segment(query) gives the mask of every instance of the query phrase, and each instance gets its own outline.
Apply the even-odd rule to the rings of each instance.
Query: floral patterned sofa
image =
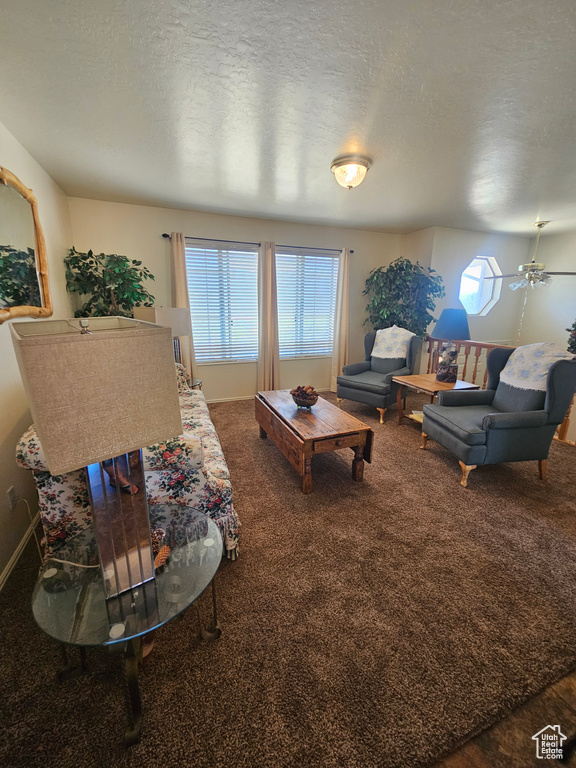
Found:
[[[191,508],[204,512],[218,524],[222,535],[225,556],[234,561],[239,553],[239,538],[240,524],[233,506],[231,485],[227,465],[202,392],[190,389],[186,380],[184,368],[177,364],[179,396],[184,434],[164,443],[146,447],[143,452],[146,492],[150,507],[151,529],[164,529],[166,543],[171,546],[178,543],[177,537],[185,528],[188,518],[193,516]],[[53,477],[46,467],[43,451],[33,424],[24,434],[17,445],[16,460],[21,467],[33,471],[38,493],[40,517],[45,531],[47,555],[58,556],[58,551],[65,548],[72,537],[91,528],[91,513],[84,469]],[[165,517],[161,507],[153,506],[167,502],[173,504],[170,518]]]

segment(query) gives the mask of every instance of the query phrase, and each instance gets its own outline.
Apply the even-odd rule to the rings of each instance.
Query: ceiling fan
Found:
[[[503,275],[484,276],[486,280],[518,277],[519,279],[508,286],[512,290],[529,286],[533,288],[538,285],[547,286],[550,281],[550,276],[554,275],[576,275],[576,272],[553,272],[545,271],[545,264],[540,262],[536,262],[536,258],[540,234],[543,227],[547,225],[550,221],[537,221],[533,223],[538,229],[533,258],[530,263],[518,265],[518,273]]]

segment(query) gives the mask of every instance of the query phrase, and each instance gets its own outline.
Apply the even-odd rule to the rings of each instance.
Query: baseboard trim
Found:
[[[246,396],[226,398],[215,399],[205,400],[209,404],[223,402],[240,401],[251,400],[254,398],[254,394],[250,396]]]
[[[21,541],[0,576],[0,591],[2,590],[13,569],[26,546],[30,538],[33,534],[34,529],[38,524],[41,517],[37,513]]]
[[[225,398],[205,400],[209,404],[224,402],[240,401],[253,400],[255,395],[251,395],[249,396],[245,396]],[[332,391],[328,388],[323,389],[318,389],[315,391],[322,392],[328,392]]]

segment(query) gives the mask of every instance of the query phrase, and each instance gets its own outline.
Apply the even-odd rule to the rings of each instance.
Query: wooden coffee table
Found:
[[[460,380],[451,383],[441,382],[437,380],[435,374],[416,374],[418,375],[397,376],[392,378],[392,381],[400,385],[397,394],[398,424],[401,424],[404,415],[403,406],[404,393],[407,388],[411,390],[424,392],[431,395],[431,403],[438,392],[448,390],[475,390],[480,389],[479,385],[474,384]]]
[[[313,455],[349,447],[355,452],[352,464],[352,478],[356,481],[363,480],[364,461],[371,462],[373,435],[372,429],[362,422],[320,397],[310,411],[298,408],[293,400],[289,390],[276,390],[256,393],[255,399],[255,415],[259,425],[261,438],[269,437],[302,477],[302,492],[306,494],[312,491],[311,459]]]

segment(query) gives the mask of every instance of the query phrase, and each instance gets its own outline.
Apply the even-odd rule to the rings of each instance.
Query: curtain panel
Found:
[[[334,338],[332,358],[331,383],[330,388],[332,392],[337,392],[337,377],[341,374],[343,366],[348,364],[349,356],[349,275],[350,249],[346,248],[341,252],[340,260],[334,322]]]
[[[183,234],[172,232],[170,244],[172,285],[172,294],[173,306],[180,308],[190,309],[185,260],[185,238]],[[190,335],[187,343],[181,339],[181,346],[182,362],[191,381],[193,377],[193,363],[194,359],[193,336],[193,331],[191,326]]]
[[[264,242],[261,247],[259,253],[258,284],[259,322],[259,341],[257,387],[259,391],[277,390],[280,386],[277,295],[275,242]]]

